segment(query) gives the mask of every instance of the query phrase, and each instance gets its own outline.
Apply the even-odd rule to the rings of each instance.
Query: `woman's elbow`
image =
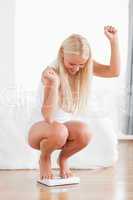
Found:
[[[41,109],[41,112],[44,118],[47,123],[52,123],[54,121],[52,116],[48,110],[46,110],[43,106]]]
[[[112,75],[113,77],[117,77],[120,76],[120,67],[117,67],[117,70],[116,68],[113,72],[112,70]]]

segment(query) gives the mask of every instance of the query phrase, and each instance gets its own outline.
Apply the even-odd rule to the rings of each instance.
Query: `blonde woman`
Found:
[[[104,32],[110,43],[111,47],[111,53],[110,64],[108,65],[101,64],[97,62],[92,58],[91,49],[87,39],[82,36],[78,34],[73,34],[71,35],[63,41],[60,47],[56,61],[52,66],[48,66],[42,73],[41,81],[42,85],[41,90],[43,93],[43,100],[41,106],[41,113],[43,117],[42,120],[38,121],[32,125],[29,131],[28,138],[28,142],[31,147],[41,151],[39,163],[40,169],[40,179],[46,178],[50,179],[54,178],[51,168],[51,154],[54,150],[59,149],[61,150],[59,155],[58,162],[60,170],[60,176],[64,178],[74,176],[68,165],[68,158],[85,147],[89,144],[92,138],[92,134],[89,129],[88,125],[83,121],[77,120],[73,117],[80,113],[84,114],[88,105],[88,101],[90,89],[90,84],[92,75],[103,77],[115,77],[119,76],[120,72],[120,57],[119,52],[118,37],[116,28],[111,26],[104,26]]]

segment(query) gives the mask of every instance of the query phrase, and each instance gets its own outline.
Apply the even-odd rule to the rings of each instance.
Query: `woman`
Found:
[[[69,168],[67,161],[68,161],[68,158],[85,147],[89,144],[92,138],[92,134],[89,129],[88,125],[84,121],[76,120],[75,121],[74,114],[85,113],[87,107],[89,94],[90,84],[90,77],[94,74],[95,76],[106,77],[115,77],[119,76],[120,72],[120,57],[119,52],[118,37],[116,28],[111,26],[104,26],[104,32],[110,43],[111,47],[111,56],[109,65],[104,65],[99,63],[92,59],[91,50],[87,39],[77,34],[73,34],[64,40],[59,50],[56,62],[53,66],[48,67],[43,71],[42,75],[42,79],[43,100],[41,108],[41,112],[44,120],[34,123],[31,127],[29,131],[28,138],[29,145],[33,148],[37,149],[41,151],[39,163],[40,169],[40,179],[46,178],[50,179],[54,178],[51,168],[51,153],[57,149],[61,149],[58,160],[58,162],[60,169],[60,176],[64,178],[70,177],[74,175]],[[59,110],[63,113],[62,117],[68,116],[63,119],[56,117]]]

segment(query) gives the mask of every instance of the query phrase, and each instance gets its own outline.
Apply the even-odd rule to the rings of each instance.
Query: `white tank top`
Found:
[[[43,100],[45,96],[44,90],[44,86],[41,80],[40,82],[37,90],[36,103],[37,107],[41,110],[42,104],[43,104]],[[57,105],[57,108],[56,108],[54,117],[56,118],[60,118],[60,119],[64,117],[65,114],[65,119],[68,115],[70,118],[71,113],[65,112],[61,107],[60,109],[59,105]]]
[[[36,115],[36,119],[37,118],[37,114],[38,116],[42,115],[41,110],[41,108],[43,104],[43,100],[45,96],[44,89],[44,85],[41,79],[37,88],[37,91],[35,99],[36,108],[35,109],[36,111],[35,113],[34,111],[34,116],[36,112]],[[59,121],[62,122],[72,119],[72,117],[75,115],[71,113],[69,113],[65,111],[64,111],[58,104],[56,109],[53,118],[54,116],[54,119]],[[50,64],[47,66],[50,67],[55,68],[56,60],[55,60]],[[43,116],[42,116],[43,118],[45,117]],[[37,113],[38,111],[38,114]]]

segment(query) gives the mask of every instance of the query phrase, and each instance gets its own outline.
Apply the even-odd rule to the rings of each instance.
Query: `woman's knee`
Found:
[[[44,139],[48,139],[50,131],[51,124],[50,126],[47,122],[43,121],[39,121],[33,124],[32,125],[29,129],[28,134],[28,144],[33,148],[41,149],[40,148],[40,142]]]
[[[51,127],[51,133],[49,137],[50,137],[50,141],[51,140],[55,143],[58,148],[60,148],[65,144],[69,134],[68,131],[67,127],[64,125],[58,122],[53,122],[52,126]]]
[[[84,125],[83,124],[80,128],[80,129],[77,134],[77,136],[78,144],[84,147],[88,145],[90,142],[93,136],[92,135],[92,134],[89,129],[88,126]]]

